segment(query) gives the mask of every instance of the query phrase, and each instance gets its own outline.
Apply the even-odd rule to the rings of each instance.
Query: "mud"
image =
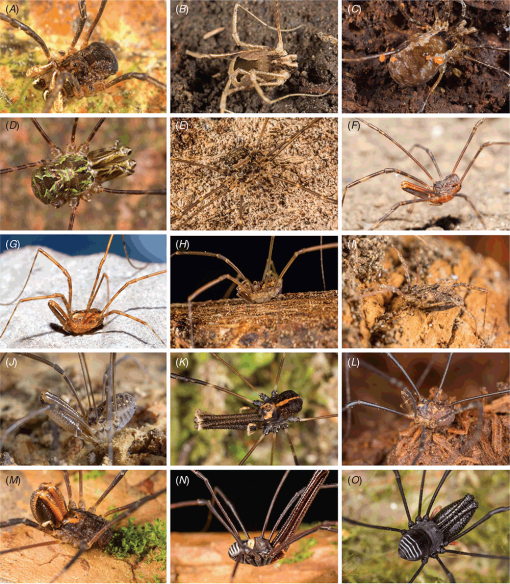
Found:
[[[433,96],[428,101],[425,113],[493,113],[509,111],[508,76],[461,57],[450,64]],[[406,87],[398,85],[391,77],[386,63],[375,60],[342,63],[343,113],[383,112],[414,113],[420,109],[433,85],[432,81],[418,87]],[[342,6],[343,14],[342,28],[343,44],[343,56],[353,58],[378,54],[396,48],[418,30],[410,25],[395,1],[375,0],[361,3],[361,14],[348,13],[353,2],[343,0]],[[466,15],[467,27],[474,26],[479,31],[466,37],[466,45],[491,45],[507,49],[509,39],[508,0],[499,0],[495,2],[468,2]],[[483,49],[464,53],[473,58],[508,71],[508,53]],[[420,23],[434,23],[433,2],[407,2],[408,12]],[[450,26],[461,19],[461,4],[454,1],[453,14],[450,18]]]
[[[343,347],[463,348],[470,347],[508,347],[510,343],[508,306],[510,285],[508,279],[508,237],[466,237],[462,239],[432,236],[421,238],[404,236],[390,239],[367,236],[359,240],[369,239],[385,253],[383,268],[379,273],[364,277],[357,273],[357,256],[364,254],[364,246],[358,251],[352,249],[357,238],[343,238]],[[377,290],[381,286],[394,286],[406,292],[405,271],[392,244],[397,247],[408,264],[412,284],[434,284],[446,280],[452,283],[464,283],[488,290],[486,314],[486,293],[461,287],[454,288],[464,300],[464,305],[473,318],[458,306],[446,310],[441,306],[426,310],[412,305],[391,290],[376,295],[360,298],[362,294]]]
[[[319,36],[323,34],[338,38],[338,5],[336,0],[300,1],[280,1],[280,21],[282,28],[288,29],[305,25],[294,32],[282,33],[284,49],[290,54],[296,54],[299,66],[284,86],[268,92],[268,98],[273,99],[294,93],[321,94],[330,90],[330,94],[321,98],[293,97],[271,105],[267,104],[253,91],[244,91],[230,96],[227,102],[227,109],[235,113],[249,112],[272,113],[338,113],[338,46],[322,40]],[[232,18],[235,2],[231,0],[219,2],[190,2],[188,15],[176,15],[176,5],[181,3],[177,0],[172,0],[170,4],[171,30],[171,112],[176,113],[204,113],[219,112],[221,95],[227,81],[227,72],[231,58],[199,59],[186,55],[186,50],[207,54],[229,53],[239,50],[232,37]],[[277,42],[277,33],[258,22],[252,17],[240,10],[238,17],[238,31],[241,41],[274,48]],[[273,0],[258,2],[251,0],[242,4],[263,21],[274,27],[275,17]],[[220,27],[226,27],[223,31],[205,40],[203,35]]]
[[[370,118],[368,121],[389,135],[411,153],[427,170],[435,181],[439,180],[438,173],[426,152],[412,146],[418,143],[431,150],[444,177],[452,172],[477,120],[464,118],[450,119],[394,119]],[[483,149],[463,181],[460,193],[466,195],[481,215],[488,231],[510,230],[510,145],[494,145]],[[342,120],[343,157],[342,164],[342,190],[349,183],[386,168],[395,168],[418,178],[431,186],[432,182],[418,165],[388,139],[360,122],[360,131],[351,131],[353,120]],[[405,176],[394,174],[383,174],[347,189],[342,211],[342,223],[345,230],[369,229],[399,202],[419,199],[401,190],[401,181],[408,181],[421,184]],[[433,206],[422,203],[397,208],[376,230],[426,230],[430,231],[471,230],[485,230],[469,203],[460,197],[440,206]],[[460,179],[481,145],[488,141],[510,142],[509,123],[501,118],[487,120],[477,130],[456,171]]]
[[[302,134],[279,154],[273,163],[263,163],[256,175],[245,177],[242,167],[237,174],[230,165],[223,173],[179,162],[171,162],[172,226],[176,230],[333,230],[338,228],[338,203],[326,201],[320,197],[338,198],[338,122],[332,119],[323,119]],[[225,157],[242,146],[254,152],[257,146],[266,155],[305,127],[311,120],[296,118],[272,118],[266,127],[260,143],[258,141],[262,131],[262,120],[250,118],[220,120],[216,119],[186,118],[187,130],[175,129],[176,119],[171,128],[171,156],[214,166],[226,164]],[[223,189],[217,198],[208,198],[186,213],[182,211],[217,188]],[[277,179],[281,176],[301,184],[316,193],[316,195]],[[240,201],[243,197],[243,216],[240,224]],[[238,154],[233,164],[240,159]]]

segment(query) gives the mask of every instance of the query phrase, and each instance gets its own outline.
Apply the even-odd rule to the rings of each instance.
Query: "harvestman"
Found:
[[[96,278],[90,294],[86,309],[74,311],[72,309],[72,280],[67,270],[63,267],[43,249],[38,248],[25,284],[19,295],[12,302],[0,304],[5,306],[13,303],[22,295],[28,283],[38,255],[42,254],[60,269],[68,281],[68,299],[61,293],[26,298],[18,301],[11,315],[0,336],[1,339],[18,307],[22,303],[37,300],[52,298],[60,298],[64,304],[65,309],[59,306],[55,301],[51,300],[47,303],[50,309],[62,326],[65,332],[76,335],[86,334],[98,328],[104,324],[104,320],[110,315],[117,314],[136,321],[146,326],[155,334],[162,344],[166,346],[163,340],[147,322],[118,310],[107,310],[120,293],[130,285],[145,279],[166,273],[164,270],[143,276],[129,281],[121,287],[107,303],[103,309],[91,308],[104,279],[106,278],[109,297],[109,280],[107,274],[103,273],[100,280],[102,268],[106,260],[113,237],[111,234],[104,256],[99,265]]]
[[[510,145],[510,142],[489,141],[482,144],[460,179],[455,172],[479,126],[488,118],[484,118],[476,123],[451,173],[444,179],[432,152],[428,148],[416,143],[411,150],[415,147],[423,149],[430,157],[440,177],[440,181],[434,181],[433,177],[419,161],[408,151],[390,136],[374,125],[360,118],[355,118],[387,138],[399,148],[421,168],[433,183],[430,187],[424,181],[398,169],[388,168],[378,171],[346,185],[342,199],[342,207],[348,189],[365,181],[383,174],[399,174],[419,183],[420,186],[407,181],[401,183],[402,190],[418,198],[400,202],[396,204],[369,229],[374,230],[397,209],[402,206],[420,203],[427,203],[434,206],[440,206],[450,201],[455,197],[463,198],[472,208],[484,229],[487,229],[482,217],[468,196],[459,192],[466,176],[476,159],[484,148],[493,145]]]
[[[235,4],[232,21],[232,35],[235,43],[244,49],[235,52],[218,54],[205,54],[192,52],[187,49],[186,54],[198,59],[204,59],[234,57],[229,66],[227,83],[222,93],[220,103],[220,113],[230,112],[226,108],[227,98],[234,93],[254,88],[266,104],[273,104],[290,97],[310,97],[317,98],[327,96],[331,88],[325,93],[318,95],[312,95],[300,93],[291,94],[272,100],[267,97],[262,88],[283,86],[291,76],[291,70],[298,67],[297,55],[289,55],[283,48],[282,32],[290,32],[299,29],[302,25],[293,29],[281,30],[280,25],[278,0],[275,0],[276,29],[266,24],[239,3]],[[262,24],[278,33],[278,43],[274,49],[263,45],[253,45],[240,40],[237,30],[237,13],[239,7]],[[236,68],[238,59],[247,63]]]
[[[259,304],[268,302],[274,298],[280,297],[283,285],[283,276],[295,260],[302,254],[315,251],[321,251],[327,249],[338,248],[338,243],[327,244],[301,249],[294,253],[292,257],[279,275],[271,258],[275,236],[271,236],[269,252],[263,275],[262,280],[251,282],[229,259],[222,255],[209,252],[177,251],[172,254],[170,258],[177,255],[191,255],[215,257],[225,262],[237,272],[237,278],[229,274],[225,274],[202,286],[188,297],[188,312],[190,332],[191,347],[194,348],[194,341],[192,315],[192,301],[204,291],[227,279],[237,286],[236,291],[238,297],[250,304]]]

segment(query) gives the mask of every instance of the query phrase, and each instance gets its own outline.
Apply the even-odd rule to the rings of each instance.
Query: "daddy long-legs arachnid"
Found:
[[[199,353],[172,353],[172,391],[172,464],[193,465],[273,464],[286,465],[302,464],[307,465],[334,465],[338,463],[337,450],[338,438],[337,355],[332,353],[290,353],[285,356],[271,353],[232,353],[219,355]]]
[[[19,471],[15,474],[11,471],[0,471],[2,483],[1,496],[0,543],[1,550],[0,577],[6,581],[29,582],[146,582],[166,579],[166,472],[143,470],[69,472],[71,496],[65,480],[66,471]],[[88,550],[89,545],[104,526],[105,530]],[[63,544],[66,534],[71,541]]]
[[[367,471],[353,468],[342,473],[343,489],[343,544],[343,582],[409,582],[418,581],[422,582],[507,583],[509,572],[509,548],[508,513],[510,509],[509,470],[447,470],[446,482],[444,470],[414,471],[399,471],[400,491],[395,475],[398,471]],[[427,529],[432,539],[421,538],[420,557],[411,553],[414,537],[421,527]],[[415,527],[410,527],[421,513],[422,522]]]
[[[402,348],[463,348],[508,347],[510,343],[510,325],[508,315],[510,288],[508,276],[509,236],[410,236],[367,236],[343,238],[343,347]]]
[[[1,333],[0,342],[1,347],[82,349],[99,348],[132,348],[161,347],[166,327],[166,246],[164,236],[154,235],[130,236],[127,240],[128,254],[121,237],[71,235],[37,236],[0,236],[3,249],[16,246],[21,248],[0,252],[0,264],[2,269],[1,298],[10,300],[0,304]],[[30,247],[35,243],[43,247]]]
[[[291,236],[270,237],[241,235],[222,237],[171,237],[171,247],[174,252],[171,256],[171,345],[180,347],[229,348],[239,346],[249,348],[268,347],[337,348],[337,253],[338,241],[336,237]],[[239,300],[227,299],[236,286]]]
[[[249,471],[239,469],[235,471],[216,471],[192,472],[172,471],[171,476],[174,486],[171,500],[172,544],[171,570],[192,582],[338,582],[337,537],[338,506],[337,472],[319,471],[287,471],[263,470]],[[198,563],[192,558],[205,547],[212,551],[208,563]]]
[[[3,464],[44,465],[70,465],[109,464],[132,466],[166,464],[166,358],[164,354],[109,355],[104,353],[35,355],[7,353],[0,362],[0,407],[1,417],[0,451]],[[111,376],[111,360],[115,361],[115,376]],[[112,407],[108,413],[108,402]]]
[[[509,358],[507,354],[458,353],[447,355],[412,353],[378,354],[345,353],[343,363],[343,464],[436,465],[504,465],[509,463],[510,420]]]

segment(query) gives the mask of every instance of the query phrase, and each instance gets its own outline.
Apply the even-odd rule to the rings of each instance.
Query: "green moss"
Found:
[[[100,470],[91,470],[83,473],[83,480],[84,482],[91,479],[94,479],[102,477],[106,474],[106,471]],[[72,479],[75,483],[79,481],[79,473],[76,473],[72,475]]]
[[[290,557],[286,558],[281,561],[282,564],[291,564],[300,562],[305,560],[312,556],[313,552],[312,553],[311,548],[317,544],[317,540],[314,538],[305,538],[300,543],[299,550]]]
[[[147,523],[143,525],[134,526],[134,519],[130,518],[126,527],[123,527],[114,532],[113,536],[106,550],[106,552],[120,559],[124,559],[132,555],[136,556],[137,561],[143,560],[148,563],[159,562],[166,563],[166,521],[162,521],[157,519],[152,523]]]

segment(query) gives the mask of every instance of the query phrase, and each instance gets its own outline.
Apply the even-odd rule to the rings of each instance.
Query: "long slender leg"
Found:
[[[446,574],[448,578],[450,583],[454,583],[455,581],[453,574],[450,572],[441,560],[439,556],[438,556],[434,559],[436,559],[443,569]]]
[[[93,22],[83,43],[82,48],[88,45],[89,40],[102,15],[108,0],[102,0],[102,2],[98,12]]]
[[[473,164],[480,153],[484,148],[489,146],[492,145],[510,145],[510,142],[501,142],[491,141],[485,143],[481,145],[478,151],[468,166],[461,179],[461,184],[464,179]],[[457,162],[460,162],[460,158],[459,161]]]
[[[124,477],[124,476],[129,471],[125,470],[118,473],[114,479],[104,492],[98,499],[96,502],[88,511],[92,513],[95,513],[98,506],[108,495],[117,485]],[[118,511],[118,508],[108,512],[108,514],[114,513]]]
[[[5,174],[16,171],[21,170],[28,168],[37,167],[44,165],[49,164],[50,160],[44,160],[44,159],[37,162],[25,164],[14,167],[12,167],[4,169],[0,169],[0,175]]]
[[[487,63],[473,58],[463,54],[463,58],[474,62],[478,64],[483,65],[491,69],[493,69],[502,73],[510,77],[510,73],[504,69],[496,66],[491,65]],[[486,47],[489,48],[499,50],[504,50],[508,51],[510,49],[502,49],[494,47]]]
[[[345,385],[346,395],[346,400],[349,404],[351,397],[350,386],[350,378],[348,358],[348,354],[345,352],[344,359]],[[349,406],[347,409],[347,429],[344,435],[343,440],[345,441],[349,435],[351,430],[352,424],[352,410]]]
[[[292,453],[295,465],[299,467],[299,463],[291,440],[290,437],[288,430],[285,428],[284,427],[284,431],[287,437]]]
[[[419,144],[415,144],[410,148],[409,153],[410,151],[411,153],[414,148],[420,148],[424,150],[429,156],[434,164],[439,176],[441,180],[443,180],[443,176],[441,172],[434,156],[431,150]],[[455,171],[452,171],[452,175],[453,173]]]
[[[423,113],[425,109],[427,103],[429,99],[434,92],[441,80],[446,70],[447,64],[446,62],[445,64],[441,66],[439,70],[439,74],[438,78],[432,87],[420,109],[419,109],[417,113]]]
[[[451,472],[451,470],[446,470],[443,475],[432,497],[427,510],[426,517],[428,518],[433,507],[434,502],[442,486],[448,477]]]
[[[263,432],[258,440],[241,461],[238,466],[244,465],[245,462],[266,436]]]
[[[80,14],[80,21],[75,35],[70,45],[70,49],[74,49],[80,37],[86,22],[87,17],[86,4],[85,0],[78,0],[78,6]]]
[[[395,210],[402,206],[410,205],[420,203],[425,203],[430,202],[430,199],[416,199],[410,200],[400,202],[396,204],[382,217],[369,229],[374,231],[382,222],[386,220],[388,216],[392,214]]]
[[[409,582],[412,583],[416,580],[417,577],[421,572],[425,566],[428,561],[428,557],[427,559],[422,559],[421,562],[422,562],[421,565],[415,573]]]
[[[326,522],[320,525],[306,530],[295,536],[294,536],[278,545],[276,547],[270,554],[271,558],[272,557],[281,552],[286,548],[297,541],[314,533],[320,530],[331,531],[337,533],[339,530],[333,527]]]
[[[459,164],[462,159],[465,152],[476,132],[479,126],[485,122],[487,118],[483,118],[483,119],[478,121],[473,128],[471,133],[453,169],[451,174],[455,174],[457,168]],[[467,172],[467,170],[461,180],[461,184]],[[469,171],[469,166],[468,169]]]
[[[406,413],[384,407],[374,403],[361,400],[356,400],[358,401],[351,402],[347,404],[342,408],[342,412],[347,411],[351,408],[358,404],[386,411],[403,416],[410,417]]]
[[[137,278],[131,280],[122,286],[119,290],[109,301],[104,308],[102,314],[105,316],[104,314],[108,307],[109,307],[118,295],[130,285],[148,278],[163,274],[165,274],[167,270],[162,270],[157,272]]]
[[[225,187],[224,185],[220,186],[220,187],[213,189],[200,198],[196,201],[186,206],[180,213],[176,218],[175,215],[172,219],[173,222],[180,221],[195,207],[201,203],[213,197],[214,197],[210,203],[211,203],[223,194],[227,194],[229,190],[222,192]],[[200,212],[208,206],[206,205],[201,209],[196,212]]]
[[[189,382],[196,383],[200,385],[211,387],[229,394],[233,395],[238,398],[246,401],[252,405],[252,400],[248,399],[241,395],[219,386],[210,383],[195,379],[178,375],[171,372],[170,376],[174,379],[185,382]]]
[[[331,243],[302,249],[295,252],[292,257],[279,275],[274,287],[275,291],[277,289],[283,278],[283,277],[292,264],[299,256],[310,252],[328,249],[338,248],[338,243]]]
[[[411,179],[411,180],[419,182],[427,187],[426,183],[425,183],[416,177],[398,169],[392,168],[387,168],[366,176],[362,178],[347,184],[344,190],[342,198],[342,205],[343,205],[345,198],[347,190],[348,189],[369,179],[374,178],[383,174],[398,174],[406,177]]]
[[[463,198],[471,207],[477,216],[484,229],[487,229],[486,225],[481,215],[476,208],[468,196],[460,193],[457,193],[452,196]]]
[[[426,474],[426,470],[424,470],[422,474],[421,487],[420,485],[419,502],[418,506],[417,521],[419,517],[421,520],[421,511],[423,496],[424,486]]]
[[[149,83],[162,90],[166,90],[166,85],[160,81],[146,74],[134,72],[132,72],[120,76],[105,84],[105,89],[124,81],[131,79],[136,79],[141,81],[145,81]]]
[[[400,530],[402,529],[381,526],[363,523],[343,516],[342,520],[352,524],[370,528],[378,529],[382,530],[399,532],[399,533],[403,534],[407,531],[405,530]]]
[[[52,61],[50,53],[47,47],[42,38],[29,27],[23,23],[17,20],[0,13],[0,19],[14,27],[20,29],[37,42],[43,51],[49,63]]]
[[[484,313],[484,318],[482,330],[482,340],[484,337],[485,327],[487,310],[488,298],[488,290],[484,288],[474,286],[469,284],[461,283],[456,283],[452,284],[452,288],[460,287],[464,287],[468,289],[473,289],[482,292],[486,293],[486,299]],[[476,319],[468,310],[464,308],[464,311],[469,315],[475,320],[475,325],[477,325]],[[477,329],[476,332],[477,334]]]
[[[414,523],[412,520],[408,507],[401,480],[400,474],[398,470],[394,470],[393,473],[394,472],[397,484],[402,500],[408,519],[408,524],[410,528]]]
[[[113,310],[103,315],[104,317],[105,318],[112,314],[116,314],[127,317],[140,323],[148,327],[157,337],[164,346],[166,346],[166,344],[156,332],[147,322],[142,320],[123,312],[117,310]]]

